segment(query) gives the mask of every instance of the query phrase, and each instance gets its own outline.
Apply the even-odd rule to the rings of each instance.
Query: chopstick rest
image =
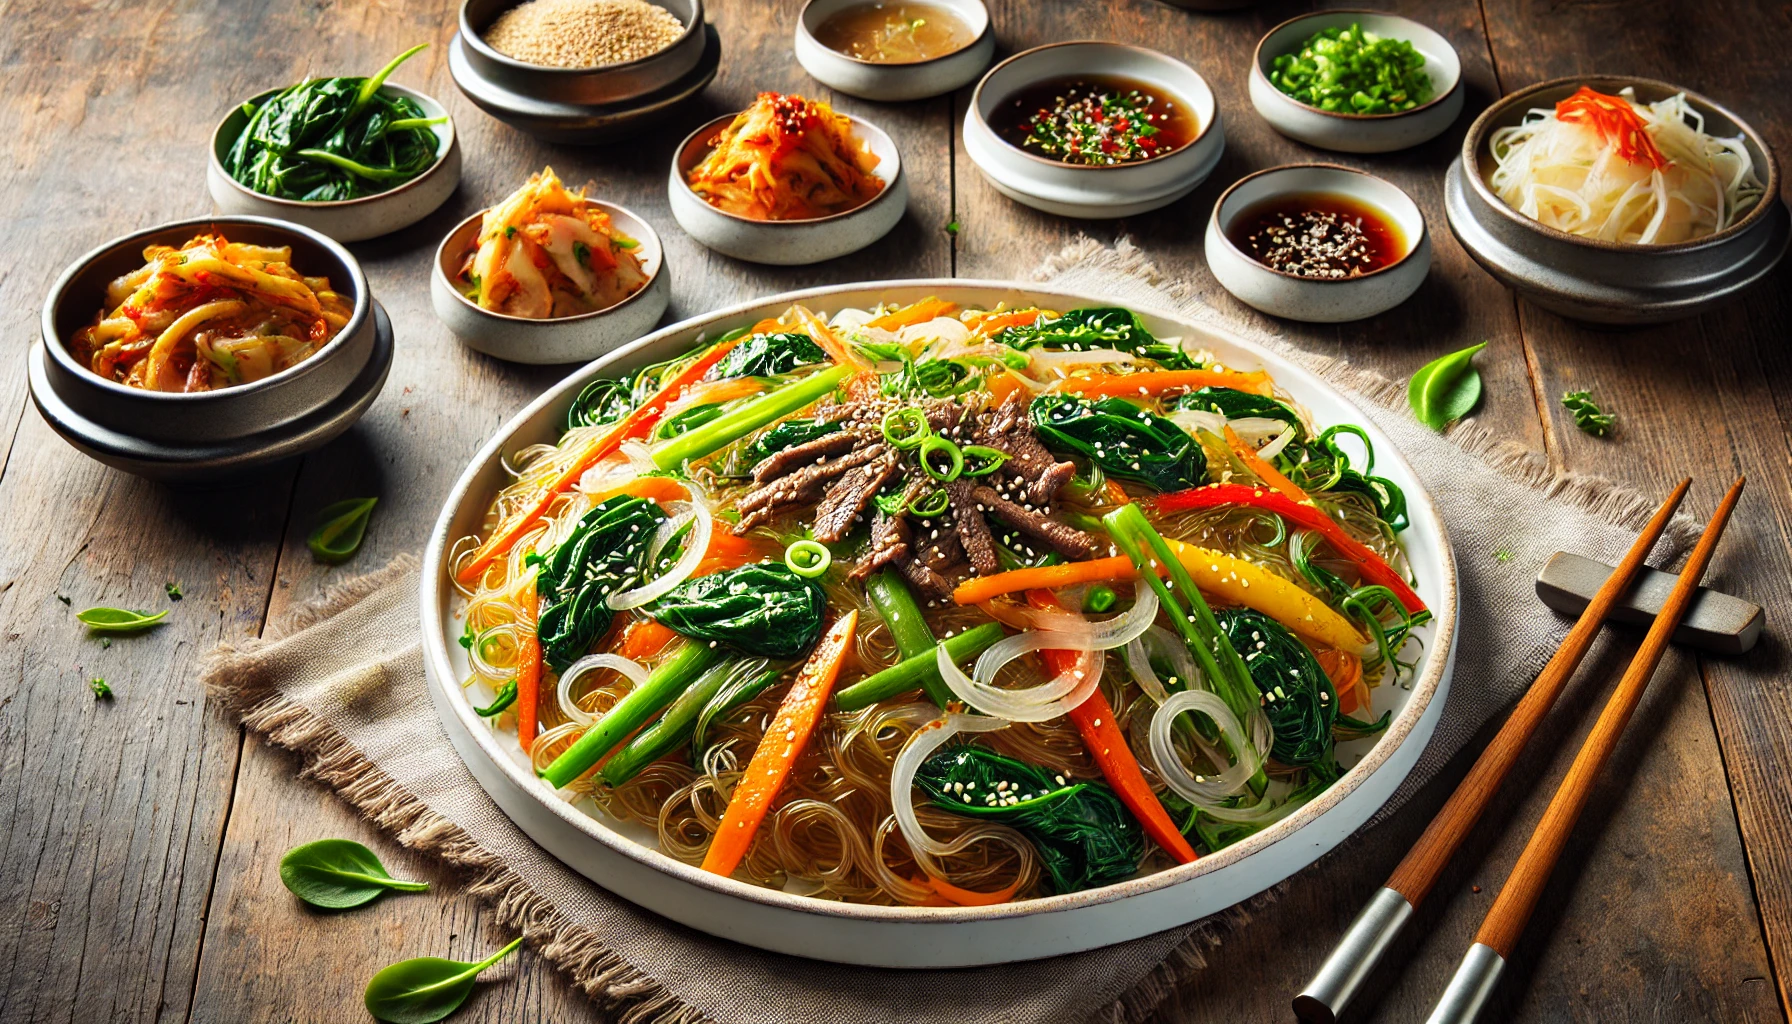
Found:
[[[1765,617],[1762,606],[1703,586],[1698,588],[1681,623],[1672,636],[1672,642],[1722,655],[1743,654],[1753,647],[1763,630]],[[1564,614],[1579,615],[1613,570],[1599,561],[1560,551],[1551,558],[1535,581],[1538,597],[1549,607]],[[1614,605],[1608,617],[1613,622],[1642,625],[1651,623],[1667,600],[1678,577],[1646,566],[1623,598]]]
[[[1682,480],[1649,521],[1618,566],[1597,591],[1561,645],[1416,844],[1359,915],[1308,985],[1292,1002],[1297,1018],[1309,1024],[1332,1024],[1432,887],[1489,802],[1590,646],[1610,610],[1622,596],[1687,493],[1691,479]]]
[[[1604,766],[1609,759],[1660,662],[1672,634],[1686,612],[1745,483],[1740,477],[1724,496],[1640,646],[1581,747],[1487,915],[1474,942],[1426,1024],[1472,1024],[1492,992],[1541,895]]]

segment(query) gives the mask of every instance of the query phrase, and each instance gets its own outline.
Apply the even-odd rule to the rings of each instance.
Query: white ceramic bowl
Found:
[[[210,195],[224,214],[266,217],[295,223],[320,232],[340,242],[358,241],[388,234],[418,222],[441,206],[459,185],[462,167],[461,152],[451,119],[431,128],[439,140],[437,160],[422,174],[388,191],[356,199],[324,202],[304,202],[262,195],[237,182],[225,171],[222,160],[240,134],[247,120],[240,103],[219,124],[212,135],[207,164],[207,181]],[[431,117],[448,117],[446,109],[431,96],[388,82],[381,88],[414,101]],[[259,105],[282,90],[270,90],[249,100]]]
[[[1050,44],[1014,55],[992,69],[978,85],[967,108],[963,128],[967,155],[996,189],[1028,206],[1061,215],[1092,218],[1128,216],[1164,206],[1191,191],[1209,176],[1225,149],[1224,132],[1213,93],[1203,78],[1183,62],[1153,50],[1117,43],[1084,41]],[[988,121],[1003,102],[1040,81],[1075,74],[1119,75],[1149,83],[1192,107],[1199,127],[1197,137],[1181,149],[1147,160],[1112,166],[1078,166],[1031,154],[1002,140]]]
[[[1446,39],[1434,30],[1402,16],[1363,10],[1333,10],[1291,18],[1270,31],[1256,46],[1249,78],[1249,93],[1254,107],[1277,132],[1309,145],[1338,152],[1375,153],[1397,151],[1428,141],[1448,129],[1463,109],[1464,101],[1460,58]],[[1386,38],[1408,40],[1425,58],[1425,67],[1434,91],[1432,99],[1410,110],[1391,114],[1350,114],[1325,111],[1299,102],[1276,88],[1269,79],[1275,57],[1297,53],[1305,41],[1321,29],[1347,26],[1359,22],[1365,30]]]
[[[437,315],[458,339],[475,350],[507,361],[531,364],[558,364],[594,359],[653,330],[669,304],[670,284],[660,239],[645,220],[624,207],[594,200],[610,217],[618,232],[639,242],[639,254],[649,282],[641,289],[611,307],[570,317],[535,319],[510,316],[483,309],[465,297],[454,284],[454,276],[476,241],[484,210],[469,216],[446,236],[436,251],[430,284],[431,304]]]
[[[1246,304],[1271,315],[1309,322],[1345,322],[1375,316],[1407,300],[1423,281],[1431,264],[1432,250],[1423,216],[1416,204],[1401,189],[1371,174],[1338,165],[1301,164],[1262,170],[1237,181],[1217,200],[1205,233],[1204,248],[1208,265],[1223,287]],[[1400,233],[1407,246],[1406,253],[1394,263],[1359,277],[1336,279],[1303,277],[1267,267],[1238,248],[1226,234],[1237,216],[1274,197],[1303,193],[1339,193],[1383,212]]]
[[[808,0],[799,16],[793,44],[798,61],[814,78],[841,92],[874,101],[900,101],[927,98],[950,92],[975,80],[994,55],[995,41],[987,7],[979,0],[930,0],[954,12],[973,34],[973,42],[958,51],[924,61],[902,64],[882,64],[857,59],[823,45],[812,34],[830,17],[844,9],[862,5],[868,0]]]
[[[899,222],[907,206],[908,186],[896,145],[887,133],[866,121],[849,115],[854,140],[863,140],[878,160],[873,172],[885,182],[884,190],[866,204],[831,216],[801,220],[767,221],[750,219],[717,209],[693,191],[685,176],[711,152],[711,140],[737,115],[728,113],[691,132],[675,151],[668,182],[670,206],[675,220],[693,238],[712,250],[743,260],[771,265],[806,265],[842,256],[863,249],[887,234]]]
[[[1377,469],[1403,488],[1411,504],[1412,526],[1402,534],[1420,595],[1437,617],[1420,631],[1424,649],[1410,688],[1388,685],[1375,689],[1373,713],[1392,711],[1391,726],[1378,738],[1339,746],[1346,773],[1330,790],[1261,833],[1196,862],[1087,891],[988,907],[926,908],[858,905],[813,899],[710,874],[659,852],[649,830],[614,823],[565,802],[534,777],[511,734],[498,735],[473,709],[491,698],[482,687],[461,688],[467,672],[458,613],[463,603],[446,576],[450,544],[481,526],[489,499],[509,480],[503,461],[525,446],[558,440],[569,403],[590,380],[628,371],[688,350],[696,341],[783,311],[794,301],[823,312],[938,296],[990,309],[1002,301],[1064,309],[1109,303],[1111,298],[1056,292],[1024,284],[958,279],[933,279],[817,288],[749,302],[670,326],[578,371],[525,408],[484,445],[452,488],[426,547],[420,597],[423,651],[430,692],[448,736],[476,779],[527,834],[570,867],[625,899],[699,930],[761,948],[830,961],[893,967],[962,967],[1051,956],[1120,942],[1177,926],[1236,904],[1284,879],[1332,849],[1382,806],[1413,766],[1442,715],[1455,650],[1457,595],[1454,563],[1444,525],[1419,479],[1385,434],[1338,392],[1296,365],[1237,337],[1177,316],[1138,309],[1151,332],[1212,350],[1229,366],[1266,368],[1323,423],[1360,423],[1376,445]]]

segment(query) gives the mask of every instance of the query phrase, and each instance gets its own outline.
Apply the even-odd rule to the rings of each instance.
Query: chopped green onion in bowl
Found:
[[[1434,89],[1424,67],[1427,59],[1406,40],[1386,39],[1355,24],[1323,29],[1308,38],[1297,53],[1274,57],[1269,80],[1279,91],[1306,105],[1332,113],[1364,115],[1402,113],[1433,99]]]

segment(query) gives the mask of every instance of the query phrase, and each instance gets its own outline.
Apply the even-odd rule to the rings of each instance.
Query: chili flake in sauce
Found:
[[[1047,79],[1004,99],[990,119],[996,134],[1019,149],[1065,163],[1089,166],[1108,166],[1148,160],[1185,147],[1199,134],[1197,122],[1187,105],[1144,82],[1115,76],[1088,75]]]

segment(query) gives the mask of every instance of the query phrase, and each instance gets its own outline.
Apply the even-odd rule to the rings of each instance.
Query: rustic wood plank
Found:
[[[511,414],[571,368],[527,368],[491,360],[458,346],[430,312],[427,295],[428,250],[455,221],[510,190],[531,170],[550,162],[567,182],[596,181],[598,194],[638,211],[654,225],[667,249],[674,289],[671,318],[692,315],[761,294],[831,282],[950,274],[950,242],[943,230],[951,206],[948,99],[887,107],[830,96],[796,66],[789,47],[799,1],[786,0],[772,13],[743,2],[711,4],[710,15],[724,38],[724,68],[697,107],[640,141],[588,149],[544,145],[485,116],[457,94],[441,63],[397,76],[448,103],[469,157],[464,185],[443,211],[394,238],[354,247],[399,329],[399,351],[386,391],[353,432],[304,461],[268,618],[274,625],[334,582],[420,547],[449,487],[475,449]],[[366,912],[322,917],[296,911],[273,866],[289,846],[331,834],[365,841],[390,863],[428,871],[312,783],[294,781],[295,759],[252,739],[247,745],[214,895],[220,909],[209,922],[193,1021],[238,1021],[276,1010],[299,1020],[336,1019],[357,1012],[366,977],[390,960],[420,954],[469,955],[508,938],[447,871],[428,876],[437,886],[428,897],[383,901]],[[889,238],[863,253],[811,267],[768,268],[717,256],[685,236],[668,214],[664,180],[674,147],[686,132],[719,113],[744,107],[762,88],[821,95],[887,129],[901,146],[911,190],[909,213]],[[484,987],[456,1021],[598,1021],[602,1013],[555,969],[530,955],[513,967],[517,981]],[[304,544],[312,513],[333,500],[371,494],[382,496],[366,545],[351,564],[336,569],[315,564]],[[330,50],[363,63],[414,38],[436,38],[439,11],[387,10],[330,40]]]

